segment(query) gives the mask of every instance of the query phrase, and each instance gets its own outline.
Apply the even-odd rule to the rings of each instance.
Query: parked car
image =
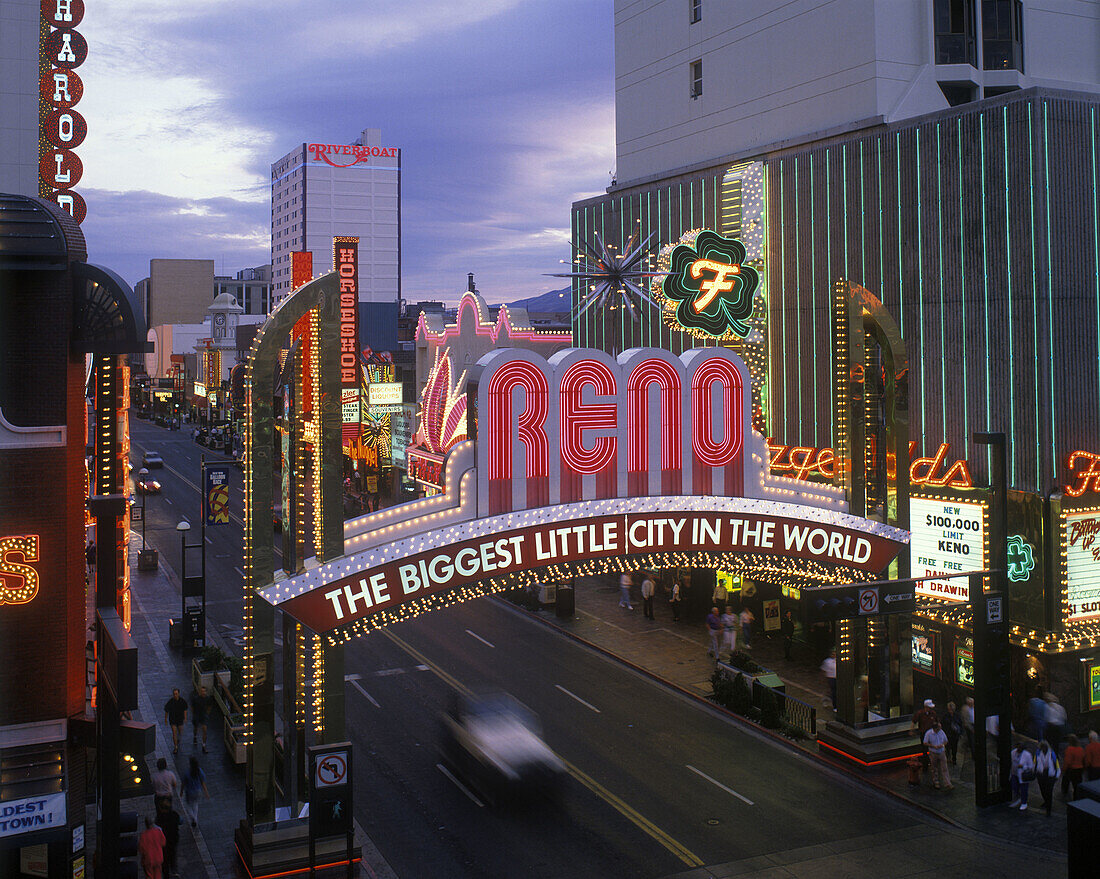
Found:
[[[159,453],[154,451],[146,451],[142,460],[143,467],[150,469],[155,468],[162,468],[164,464],[163,460]]]
[[[138,494],[159,494],[161,490],[161,484],[157,481],[150,478],[141,479],[136,482],[136,490]]]
[[[449,711],[442,718],[442,755],[458,775],[490,803],[512,802],[556,795],[564,781],[565,766],[544,741],[538,719],[528,708],[508,694],[494,693],[489,695],[457,696]]]

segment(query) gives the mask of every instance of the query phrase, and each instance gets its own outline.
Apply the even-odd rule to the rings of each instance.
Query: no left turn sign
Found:
[[[873,615],[879,613],[879,591],[877,587],[868,587],[866,588],[860,588],[858,592],[858,606],[860,615]]]

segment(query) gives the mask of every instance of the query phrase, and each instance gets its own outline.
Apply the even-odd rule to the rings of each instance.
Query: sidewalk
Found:
[[[715,663],[708,655],[709,641],[700,610],[680,612],[681,620],[674,623],[668,599],[660,595],[655,598],[654,622],[644,618],[640,599],[631,611],[620,607],[617,574],[614,580],[595,577],[578,578],[575,594],[576,616],[563,619],[556,616],[553,606],[531,614],[545,623],[695,697],[705,699],[712,693],[710,679]],[[920,786],[909,786],[904,763],[864,771],[839,758],[822,755],[815,741],[798,743],[753,724],[754,728],[791,748],[798,748],[946,821],[995,838],[1059,853],[1067,851],[1065,805],[1056,782],[1052,817],[1045,816],[1037,783],[1031,783],[1029,811],[1021,812],[1004,805],[979,810],[975,804],[974,765],[964,745],[960,744],[957,767],[951,767],[954,790],[934,790],[926,772]],[[826,704],[826,683],[808,644],[795,640],[791,661],[784,660],[780,633],[763,634],[759,620],[755,623],[750,653],[759,664],[776,672],[786,684],[787,693],[816,707],[819,730],[836,715]]]
[[[173,571],[162,562],[155,572],[139,572],[136,565],[140,538],[131,541],[132,637],[139,650],[139,711],[134,713],[134,720],[156,721],[156,751],[147,757],[142,771],[147,780],[158,759],[163,756],[181,779],[187,771],[191,755],[197,757],[205,774],[211,798],[200,800],[198,827],[191,827],[178,800],[173,803],[182,820],[177,863],[177,874],[188,879],[225,879],[248,876],[237,857],[233,835],[245,813],[245,768],[232,763],[223,742],[222,718],[216,706],[212,712],[206,755],[200,743],[192,745],[190,716],[185,726],[178,754],[173,755],[171,731],[164,721],[163,706],[176,686],[185,700],[191,697],[191,657],[168,645],[168,619],[181,613],[180,585]],[[357,875],[393,877],[393,872],[357,824],[357,838],[362,844],[363,861]],[[155,816],[151,786],[148,793],[121,801],[121,811],[136,811],[141,828],[144,816]],[[87,807],[88,850],[94,852],[95,804]],[[212,625],[207,626],[208,641],[231,653],[240,654],[236,647],[223,643]]]

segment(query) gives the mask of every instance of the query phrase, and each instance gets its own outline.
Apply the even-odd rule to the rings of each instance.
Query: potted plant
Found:
[[[224,674],[218,674],[212,694],[215,703],[225,717],[241,712],[241,700],[243,696],[243,663],[240,658],[232,656],[226,656]]]
[[[192,671],[193,685],[196,691],[201,687],[206,686],[208,694],[213,694],[215,690],[214,680],[218,680],[228,687],[231,675],[227,662],[229,658],[227,654],[215,645],[208,645],[192,660]]]
[[[244,742],[245,726],[243,714],[239,712],[235,712],[226,716],[223,731],[223,739],[232,762],[239,765],[246,762],[246,747]]]

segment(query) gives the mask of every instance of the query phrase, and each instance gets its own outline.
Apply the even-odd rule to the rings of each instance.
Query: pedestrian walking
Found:
[[[922,745],[922,766],[926,769],[930,769],[930,760],[927,746],[923,743],[926,734],[939,719],[934,707],[934,702],[930,699],[925,699],[922,708],[912,715],[911,726],[916,729],[920,741]]]
[[[780,623],[780,629],[783,642],[784,655],[784,659],[790,661],[793,643],[794,626],[793,615],[791,611],[787,610],[783,616]]]
[[[1078,796],[1078,788],[1082,781],[1085,763],[1085,751],[1076,735],[1070,734],[1067,739],[1067,745],[1063,757],[1063,771],[1061,789],[1063,799],[1069,799],[1068,795],[1070,786],[1074,787],[1072,799],[1076,800]]]
[[[180,782],[175,772],[169,768],[165,758],[161,757],[157,760],[156,769],[151,775],[154,792],[154,809],[159,811],[164,803],[171,803],[173,794],[179,791]]]
[[[836,676],[837,672],[836,668],[835,649],[832,649],[821,665],[821,669],[824,674],[827,683],[830,702],[829,706],[835,710],[837,689],[836,682]]]
[[[922,743],[927,752],[930,761],[933,786],[936,790],[942,786],[949,790],[953,788],[951,781],[947,758],[948,737],[939,720],[934,720],[932,726],[923,736]]]
[[[717,607],[712,607],[710,612],[707,616],[705,622],[708,635],[710,639],[710,648],[709,655],[714,657],[716,661],[719,657],[720,643],[723,627]]]
[[[165,722],[171,727],[173,742],[173,754],[178,753],[180,739],[182,728],[185,722],[188,708],[187,703],[181,696],[179,688],[174,688],[172,696],[164,705]]]
[[[669,600],[673,616],[673,621],[679,621],[680,617],[680,605],[682,601],[681,583],[678,579],[674,579],[671,587]]]
[[[1090,730],[1088,735],[1089,741],[1085,748],[1085,773],[1088,781],[1092,781],[1100,779],[1100,735],[1094,730]]]
[[[738,617],[734,614],[732,606],[727,605],[724,612],[720,618],[722,624],[723,636],[723,643],[728,652],[731,664],[733,661],[733,655],[736,651]]]
[[[1040,743],[1038,752],[1035,758],[1035,774],[1043,800],[1043,804],[1047,817],[1051,815],[1053,789],[1056,779],[1061,775],[1061,771],[1056,753],[1048,740],[1044,739]]]
[[[89,539],[85,550],[86,564],[89,569],[96,567],[96,545],[93,539]]]
[[[724,580],[717,580],[712,596],[712,604],[719,608],[723,608],[728,602],[728,593]]]
[[[948,702],[944,716],[940,719],[943,730],[947,737],[947,758],[952,765],[957,765],[957,753],[959,741],[962,734],[962,723],[954,702]]]
[[[164,859],[165,836],[161,828],[146,815],[145,820],[145,829],[139,837],[138,848],[141,863],[146,879],[162,879],[162,867]]]
[[[740,622],[742,633],[742,642],[745,649],[751,649],[751,637],[752,627],[755,617],[746,605],[742,605],[740,616]]]
[[[181,818],[169,802],[166,808],[159,809],[155,822],[161,829],[165,836],[164,857],[164,864],[163,869],[166,879],[171,876],[178,875],[177,866],[177,856],[180,834]]]
[[[1037,689],[1035,693],[1028,702],[1028,724],[1029,735],[1038,741],[1045,737],[1047,711],[1046,702],[1043,697],[1041,689]]]
[[[645,618],[651,620],[655,620],[654,611],[654,597],[656,588],[652,572],[643,572],[643,577],[641,586],[641,590],[643,602],[643,610]]]
[[[191,756],[188,773],[183,780],[183,795],[185,813],[189,816],[192,828],[197,826],[198,809],[201,795],[209,798],[210,794],[205,781],[205,774],[199,764],[197,758]]]
[[[1046,704],[1046,728],[1045,737],[1050,743],[1056,754],[1057,753],[1065,733],[1068,720],[1066,709],[1061,704],[1057,696],[1051,692],[1047,692],[1044,697]]]
[[[631,588],[633,584],[633,580],[632,575],[628,572],[622,572],[619,585],[620,591],[620,598],[619,607],[634,610],[631,601]]]
[[[974,740],[975,704],[973,697],[968,697],[965,702],[961,710],[960,715],[962,726],[968,752],[973,760],[974,750]]]
[[[1036,778],[1035,767],[1035,760],[1029,748],[1022,745],[1018,747],[1018,754],[1015,760],[1016,770],[1019,810],[1026,811],[1028,806],[1029,785]],[[1010,806],[1015,805],[1015,800]]]
[[[203,753],[207,753],[207,742],[208,722],[212,699],[208,694],[206,686],[200,686],[199,690],[192,695],[190,705],[193,730],[193,745],[198,744],[198,737],[201,731]]]

